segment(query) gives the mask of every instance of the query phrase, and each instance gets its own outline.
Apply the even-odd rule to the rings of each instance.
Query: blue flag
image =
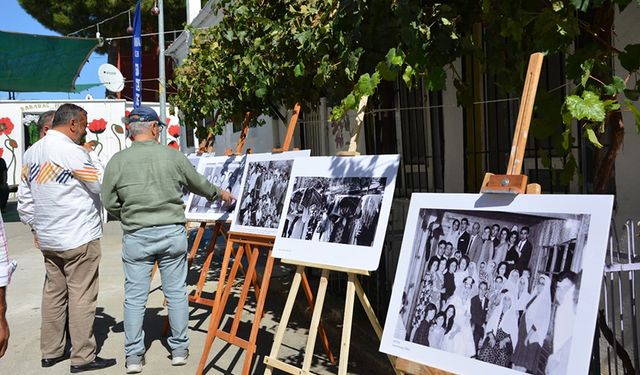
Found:
[[[137,108],[141,105],[142,97],[142,62],[141,49],[142,45],[141,32],[141,19],[140,6],[141,0],[138,0],[134,16],[132,47],[133,82],[133,108]]]

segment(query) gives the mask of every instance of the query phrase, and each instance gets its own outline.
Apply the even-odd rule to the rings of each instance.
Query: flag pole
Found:
[[[159,115],[160,121],[166,124],[166,96],[165,73],[165,50],[164,27],[164,19],[163,0],[158,0],[159,13],[158,16],[158,25],[159,57]],[[167,143],[167,130],[164,126],[161,133],[161,144],[166,145]]]

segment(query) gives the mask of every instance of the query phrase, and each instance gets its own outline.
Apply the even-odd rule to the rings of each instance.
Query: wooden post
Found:
[[[496,175],[486,172],[480,193],[540,194],[540,184],[527,184],[527,176],[521,174],[522,168],[522,162],[526,146],[529,128],[541,69],[544,55],[540,53],[533,53],[530,58],[515,131],[506,175]],[[454,375],[446,371],[419,364],[399,357],[396,361],[396,369],[407,375]]]
[[[535,99],[542,65],[544,56],[542,53],[535,53],[531,55],[527,72],[515,131],[506,174],[500,175],[496,175],[489,173],[486,174],[482,185],[481,192],[524,194],[528,189],[527,184],[528,180],[527,176],[521,174],[522,166]],[[533,191],[540,188],[532,186]]]
[[[346,150],[337,152],[337,156],[355,156],[359,155],[357,148],[358,142],[362,127],[364,126],[364,118],[368,96],[363,96],[359,103],[358,110],[356,116],[356,122],[354,130],[352,132],[349,144]]]
[[[292,141],[295,128],[297,124],[301,108],[301,104],[299,102],[294,105],[293,113],[288,125],[287,131],[282,147],[278,148],[273,148],[272,152],[276,153],[279,152],[284,152],[290,150],[290,146]]]
[[[235,153],[229,148],[225,151],[227,156],[238,155],[242,155],[242,151],[244,147],[246,139],[248,132],[249,125],[251,117],[251,113],[247,112],[244,119],[243,123],[243,127],[242,129],[236,146]]]

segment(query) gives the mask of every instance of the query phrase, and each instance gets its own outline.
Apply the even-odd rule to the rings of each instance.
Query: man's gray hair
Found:
[[[143,134],[148,133],[155,122],[156,121],[149,121],[147,122],[133,122],[129,123],[129,127],[128,129],[130,138],[131,137],[135,137],[141,134]]]
[[[39,131],[42,131],[45,125],[49,124],[49,128],[51,128],[54,116],[56,111],[55,110],[51,110],[45,112],[41,114],[38,120],[36,125]]]

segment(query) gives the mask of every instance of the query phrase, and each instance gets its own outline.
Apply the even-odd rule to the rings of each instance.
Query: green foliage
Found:
[[[637,71],[640,67],[640,44],[633,44],[625,47],[625,49],[619,56],[620,62],[623,67],[630,72]]]
[[[313,103],[324,95],[333,108],[332,119],[338,119],[357,107],[363,96],[373,95],[382,80],[399,81],[411,89],[420,80],[429,91],[443,89],[448,75],[452,78],[460,105],[469,105],[473,100],[473,91],[452,64],[461,58],[472,57],[479,61],[485,73],[494,76],[502,94],[517,94],[521,92],[528,59],[532,52],[545,52],[549,58],[566,57],[566,79],[575,84],[564,100],[563,91],[547,92],[539,90],[532,130],[536,138],[550,140],[554,146],[553,157],[561,156],[568,161],[557,177],[562,182],[569,182],[578,169],[571,150],[575,140],[570,129],[576,121],[593,147],[603,147],[599,138],[613,112],[620,111],[621,103],[638,118],[638,109],[629,101],[640,98],[639,84],[629,84],[630,77],[635,77],[640,69],[640,45],[627,45],[621,50],[609,44],[608,33],[612,32],[614,11],[630,8],[631,0],[453,0],[442,2],[427,0],[282,0],[278,1],[224,0],[219,3],[219,10],[225,12],[221,23],[205,31],[194,31],[194,41],[190,55],[178,70],[175,82],[180,90],[172,103],[181,108],[189,122],[218,113],[217,125],[208,132],[219,132],[221,124],[229,120],[240,121],[247,111],[257,114],[270,113],[275,106],[290,107],[294,102]],[[617,60],[629,72],[623,76],[614,75],[610,65]]]
[[[604,104],[598,95],[590,91],[585,90],[581,97],[576,95],[571,95],[566,98],[565,102],[567,109],[570,113],[572,118],[579,120],[586,120],[596,122],[602,122],[605,118],[605,111]]]
[[[135,0],[111,0],[107,1],[87,0],[19,0],[20,5],[33,17],[44,26],[61,34],[66,35],[127,10],[135,8]],[[181,30],[186,19],[186,5],[184,0],[164,0],[164,9],[165,30]],[[126,14],[100,25],[100,32],[103,37],[113,37],[125,35],[128,24],[128,18]],[[143,32],[157,32],[158,18],[151,15],[150,10],[154,5],[154,0],[143,0],[141,5],[142,17],[142,26]],[[74,35],[82,37],[95,37],[96,28],[94,27]],[[97,51],[106,53],[107,45]]]
[[[361,57],[364,53],[363,43],[353,35],[352,29],[367,26],[369,11],[373,5],[357,2],[346,3],[335,0],[313,1],[286,0],[278,1],[227,0],[217,2],[215,12],[223,12],[224,16],[219,24],[205,30],[195,30],[190,54],[176,71],[174,83],[178,88],[178,94],[172,98],[172,104],[180,108],[187,122],[194,123],[202,117],[216,117],[216,123],[204,132],[219,133],[227,121],[240,121],[246,112],[251,112],[255,120],[259,114],[273,114],[273,109],[282,106],[290,108],[295,102],[312,103],[323,97],[340,99],[346,96],[356,78],[360,91],[372,94],[379,80],[372,76],[359,78],[357,74]],[[376,53],[376,48],[370,48],[368,54]]]

